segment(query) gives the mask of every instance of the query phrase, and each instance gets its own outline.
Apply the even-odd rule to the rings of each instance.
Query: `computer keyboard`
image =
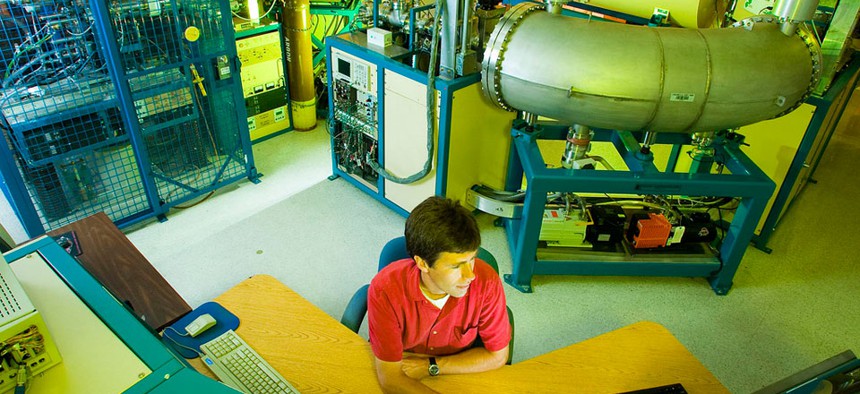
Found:
[[[203,353],[201,358],[210,370],[225,384],[244,393],[262,394],[279,393],[299,393],[296,389],[240,337],[232,330],[228,330],[223,334],[199,346]]]

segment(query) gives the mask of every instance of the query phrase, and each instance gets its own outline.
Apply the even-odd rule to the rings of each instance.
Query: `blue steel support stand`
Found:
[[[825,131],[827,139],[821,152],[823,152],[847,104],[847,99],[832,123],[828,125],[824,125],[830,111],[832,104],[853,78],[860,68],[860,55],[855,54],[852,60],[822,97],[811,96],[806,102],[816,106],[816,108],[787,173],[758,236],[753,239],[754,246],[770,254],[771,249],[767,247],[767,243],[784,211],[788,209],[791,203],[790,198],[795,185],[804,167],[812,167],[809,176],[813,175],[821,156],[814,158],[808,157],[814,145],[823,126],[830,129]],[[848,87],[852,91],[858,82],[855,78],[854,85]],[[809,164],[810,159],[816,162]]]
[[[233,106],[244,115],[237,117],[237,125],[240,130],[239,145],[234,147],[232,157],[239,162],[244,164],[246,178],[254,184],[259,184],[263,175],[257,171],[254,161],[252,143],[247,123],[247,114],[245,110],[245,101],[243,93],[233,94]],[[238,56],[238,52],[235,41],[235,34],[232,28],[232,15],[227,13],[221,13],[221,24],[224,38],[230,37],[230,45],[225,45],[226,54],[230,60],[232,80],[238,92],[242,92],[242,84],[240,75],[241,63]],[[220,179],[229,162],[228,159],[215,179]],[[215,185],[209,185],[212,191],[227,183],[222,181]],[[292,114],[290,110],[288,117],[292,129]],[[212,76],[209,81],[215,81],[218,79]],[[284,62],[284,74],[286,79],[286,66]],[[234,154],[241,149],[241,155]],[[287,93],[287,102],[289,102],[289,94]],[[283,33],[280,40],[282,46]],[[212,72],[212,68],[208,68],[208,72]]]
[[[521,219],[504,219],[513,261],[512,273],[504,276],[506,283],[523,292],[532,292],[531,280],[534,275],[553,274],[706,277],[715,293],[722,295],[728,292],[745,250],[775,185],[739,148],[738,143],[718,136],[713,144],[716,158],[729,170],[730,174],[660,172],[653,164],[653,156],[642,153],[633,133],[604,130],[596,130],[594,141],[612,141],[625,161],[630,171],[606,171],[547,168],[537,144],[538,139],[565,139],[567,127],[549,126],[538,126],[530,131],[522,121],[516,121],[512,130],[513,139],[506,189],[510,191],[519,189],[524,176],[528,185]],[[584,261],[538,259],[538,240],[547,196],[549,192],[612,193],[640,195],[724,196],[741,198],[739,205],[717,253],[678,257],[672,257],[663,254],[642,256],[590,253]],[[658,134],[657,144],[689,145],[688,134]]]
[[[95,21],[95,31],[102,43],[102,49],[106,58],[114,60],[106,62],[114,86],[117,99],[122,116],[124,126],[134,153],[144,191],[150,206],[150,214],[156,216],[161,223],[166,220],[165,212],[161,210],[158,203],[160,199],[154,178],[146,176],[151,165],[148,154],[144,153],[145,141],[138,137],[141,133],[131,91],[121,64],[122,55],[117,38],[113,31],[109,7],[100,6],[96,0],[90,0],[90,5]]]

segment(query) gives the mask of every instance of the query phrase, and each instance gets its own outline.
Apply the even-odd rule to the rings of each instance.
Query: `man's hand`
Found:
[[[401,369],[410,378],[418,380],[429,376],[429,361],[427,356],[412,354],[405,354],[401,362]]]

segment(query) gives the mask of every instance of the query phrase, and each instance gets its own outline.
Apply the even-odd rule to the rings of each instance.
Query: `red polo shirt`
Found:
[[[374,355],[382,361],[396,362],[401,360],[404,352],[434,355],[450,355],[469,348],[479,335],[486,349],[490,351],[502,350],[509,343],[511,334],[506,307],[506,302],[500,278],[493,268],[483,261],[476,259],[474,271],[476,277],[471,283],[466,295],[460,298],[450,297],[441,310],[428,301],[419,288],[420,271],[413,259],[403,259],[390,264],[377,274],[371,282],[368,294],[368,318],[370,342]]]

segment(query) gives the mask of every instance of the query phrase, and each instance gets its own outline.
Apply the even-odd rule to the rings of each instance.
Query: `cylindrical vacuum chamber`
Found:
[[[592,21],[547,13],[538,5],[522,2],[507,12],[490,37],[484,58],[482,80],[484,92],[490,99],[503,108],[522,111],[570,123],[617,130],[691,133],[733,128],[780,116],[800,105],[817,81],[820,61],[820,47],[804,28],[791,36],[783,35],[775,18],[765,16],[752,17],[729,28],[717,29],[658,28]]]

